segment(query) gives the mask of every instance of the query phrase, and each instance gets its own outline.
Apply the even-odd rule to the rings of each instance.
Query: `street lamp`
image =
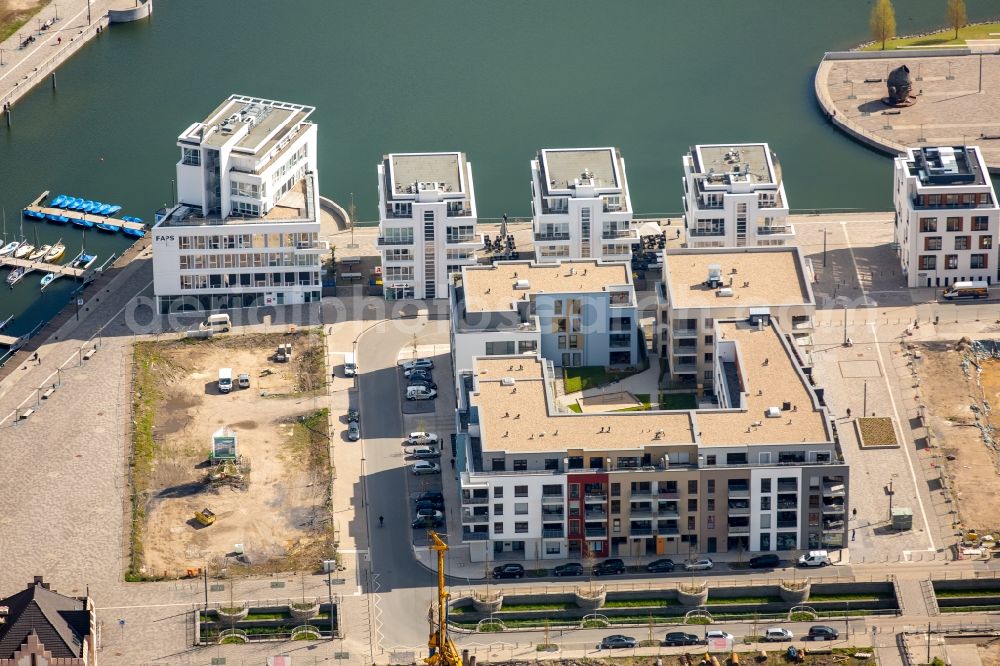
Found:
[[[889,509],[889,520],[891,526],[892,514],[892,507],[894,491],[893,488],[893,482],[890,478],[888,485]]]

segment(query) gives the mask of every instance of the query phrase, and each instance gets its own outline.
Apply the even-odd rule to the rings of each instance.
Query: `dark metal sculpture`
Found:
[[[909,68],[904,64],[890,72],[887,79],[887,83],[888,97],[882,101],[891,106],[908,106],[913,104],[917,100],[914,96],[910,94],[912,90],[912,85]]]

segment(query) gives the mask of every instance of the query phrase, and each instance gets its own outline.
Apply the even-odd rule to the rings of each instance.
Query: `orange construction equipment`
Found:
[[[433,613],[429,616],[430,626],[428,645],[431,655],[423,661],[432,666],[461,666],[462,660],[457,648],[448,635],[447,628],[447,606],[449,595],[445,587],[444,559],[448,546],[435,532],[431,531],[429,535],[432,542],[431,549],[438,553],[438,612],[437,627],[434,626]]]

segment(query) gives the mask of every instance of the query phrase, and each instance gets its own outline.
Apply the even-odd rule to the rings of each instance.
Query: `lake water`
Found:
[[[386,152],[463,150],[472,161],[480,218],[530,215],[529,161],[540,147],[618,145],[625,159],[635,209],[642,214],[674,213],[681,209],[681,155],[694,143],[768,141],[779,156],[792,209],[890,209],[891,160],[853,142],[832,128],[818,112],[812,92],[812,76],[823,51],[845,49],[866,38],[870,3],[864,0],[693,3],[676,0],[572,0],[473,2],[462,0],[347,2],[342,0],[244,1],[160,0],[151,21],[111,28],[58,70],[58,91],[44,85],[15,106],[12,130],[0,126],[0,205],[16,223],[19,209],[45,189],[121,203],[127,213],[151,220],[152,211],[171,200],[177,135],[233,92],[315,105],[319,134],[320,191],[346,206],[353,192],[360,221],[376,219],[376,164]],[[943,23],[944,3],[940,0],[895,2],[900,33],[916,32]],[[35,296],[22,288],[0,293],[0,317],[24,310]],[[991,0],[968,0],[969,20],[983,20],[998,10]]]

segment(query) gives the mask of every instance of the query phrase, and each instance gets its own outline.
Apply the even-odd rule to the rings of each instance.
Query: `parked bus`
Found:
[[[986,281],[958,281],[944,290],[943,297],[949,300],[971,298],[976,299],[988,297],[988,285]]]

